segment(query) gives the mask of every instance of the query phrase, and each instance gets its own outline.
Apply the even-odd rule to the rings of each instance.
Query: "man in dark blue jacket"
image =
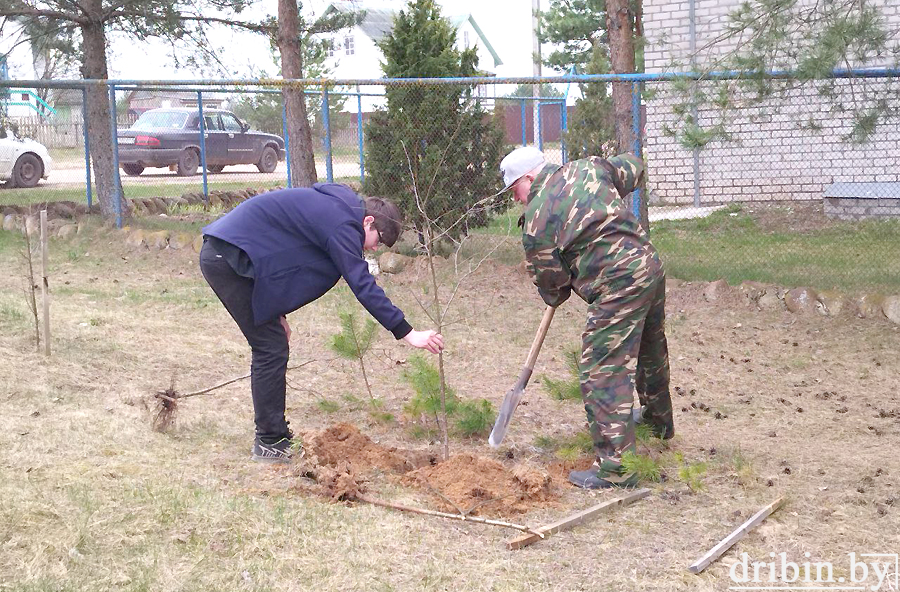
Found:
[[[376,320],[400,339],[415,347],[438,353],[443,349],[442,336],[433,331],[414,331],[398,308],[392,304],[369,271],[362,250],[374,250],[380,244],[392,246],[401,233],[401,215],[395,204],[380,198],[363,199],[345,185],[319,183],[312,187],[274,191],[249,199],[224,216],[203,229],[204,244],[200,254],[200,267],[205,278],[237,324],[251,347],[251,390],[255,414],[256,434],[251,456],[254,460],[283,462],[289,460],[292,434],[285,419],[286,371],[289,354],[290,330],[285,315],[322,296],[343,277],[359,301]]]

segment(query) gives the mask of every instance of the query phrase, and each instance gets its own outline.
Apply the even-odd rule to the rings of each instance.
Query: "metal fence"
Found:
[[[500,156],[516,145],[536,145],[550,161],[562,164],[568,160],[568,123],[581,116],[573,98],[498,97],[497,85],[534,82],[631,85],[635,141],[632,151],[643,154],[649,171],[646,193],[637,192],[629,207],[638,213],[640,200],[648,201],[652,239],[662,252],[671,275],[688,279],[758,280],[788,286],[809,285],[820,289],[869,287],[900,292],[900,174],[900,129],[896,118],[900,105],[900,71],[883,70],[839,71],[827,80],[799,81],[784,71],[749,77],[736,73],[693,75],[562,76],[544,78],[332,81],[324,89],[319,81],[303,81],[312,130],[316,167],[320,180],[349,183],[356,188],[410,188],[407,178],[435,169],[434,153],[445,159],[461,150],[485,160],[486,133],[472,121],[481,121],[500,135]],[[291,184],[288,158],[272,163],[252,151],[240,120],[283,141],[287,128],[278,82],[200,80],[190,83],[132,81],[45,83],[84,89],[86,84],[107,84],[118,114],[116,154],[121,168],[121,196],[134,202],[138,214],[159,213],[172,205],[149,204],[156,198],[190,197],[215,206],[219,192],[242,191],[244,196]],[[91,205],[95,198],[90,162],[91,135],[76,109],[65,124],[50,120],[21,122],[18,129],[49,147],[49,177],[30,187],[0,190],[0,207],[65,200]],[[129,160],[135,143],[151,151],[159,128],[142,126],[142,113],[161,106],[198,112],[196,119],[168,123],[191,137],[194,160],[140,164]],[[447,199],[471,199],[499,180],[496,168],[484,169],[487,160],[469,163],[438,187]],[[386,145],[377,125],[389,101],[405,115],[406,136],[394,134],[393,170],[375,148]],[[511,232],[512,215],[499,206],[464,227],[472,236]],[[455,106],[460,104],[480,114],[468,123],[461,122]],[[12,150],[0,175],[17,181]],[[37,88],[41,82],[2,83],[21,88]],[[382,178],[366,183],[373,170]]]

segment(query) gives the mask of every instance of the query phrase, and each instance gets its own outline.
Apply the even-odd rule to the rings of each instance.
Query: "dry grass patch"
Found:
[[[723,590],[729,586],[728,565],[742,551],[764,560],[771,551],[841,563],[849,552],[890,552],[900,545],[897,494],[900,402],[895,387],[900,368],[900,333],[888,323],[753,312],[740,306],[712,307],[688,286],[671,291],[669,336],[677,437],[666,445],[640,444],[638,452],[660,464],[662,477],[650,497],[601,519],[518,552],[506,552],[503,542],[513,531],[412,516],[370,506],[334,504],[309,492],[310,481],[290,470],[251,465],[252,411],[246,381],[184,402],[170,434],[151,431],[152,395],[174,381],[180,391],[196,390],[246,372],[250,354],[237,328],[204,285],[192,252],[129,250],[112,232],[99,229],[65,244],[80,254],[69,258],[60,243],[51,248],[55,355],[48,360],[34,353],[28,325],[14,311],[25,311],[15,255],[9,246],[0,249],[0,342],[0,588],[4,590],[524,590]],[[320,431],[335,423],[351,423],[380,447],[438,453],[437,443],[410,438],[404,407],[415,394],[399,377],[412,352],[383,332],[377,333],[367,364],[373,389],[396,420],[385,423],[372,416],[361,391],[353,362],[335,360],[327,351],[328,338],[340,329],[338,312],[357,306],[350,291],[343,286],[288,318],[294,330],[292,362],[317,361],[291,374],[287,416],[296,431]],[[492,263],[469,276],[455,298],[457,316],[447,332],[446,372],[460,399],[487,398],[497,406],[518,371],[544,308],[527,279],[512,266]],[[584,411],[578,402],[554,400],[534,384],[520,407],[503,448],[494,452],[481,440],[453,441],[451,453],[485,458],[511,472],[517,464],[546,469],[555,480],[591,459],[588,452],[560,460],[557,450],[584,430]],[[579,340],[586,307],[574,300],[559,310],[537,365],[550,376],[564,376],[567,353]],[[700,576],[688,574],[685,567],[754,512],[782,494],[791,502]],[[556,504],[532,509],[515,520],[537,526],[608,498],[612,494],[584,492],[560,484]],[[436,495],[397,482],[384,469],[367,478],[371,494],[400,503],[436,507]],[[419,328],[425,316],[415,307],[424,290],[414,268],[379,281]],[[680,478],[679,467],[702,465],[706,472]],[[452,262],[445,262],[441,273],[454,274]]]

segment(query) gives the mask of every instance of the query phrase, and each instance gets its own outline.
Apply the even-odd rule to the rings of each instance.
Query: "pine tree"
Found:
[[[333,336],[330,344],[332,351],[345,358],[358,361],[370,400],[375,401],[368,379],[364,359],[374,340],[376,325],[372,319],[367,319],[362,328],[358,327],[355,315],[351,312],[339,313],[341,324],[341,333]]]
[[[453,85],[387,87],[387,108],[372,114],[366,127],[366,162],[368,171],[364,188],[365,193],[389,198],[401,208],[408,222],[421,232],[426,218],[436,222],[466,218],[465,223],[455,225],[451,234],[458,234],[467,228],[486,224],[487,215],[483,208],[473,208],[473,204],[496,191],[499,185],[499,165],[503,131],[482,105],[471,86]],[[456,31],[441,15],[435,0],[413,0],[395,18],[393,30],[378,44],[385,56],[384,75],[390,78],[430,77],[462,77],[477,75],[477,55],[474,48],[461,51],[455,48]],[[414,183],[418,187],[419,201],[413,188]]]
[[[583,96],[576,101],[574,112],[570,119],[565,137],[568,154],[571,159],[577,159],[589,156],[610,156],[618,153],[612,101],[605,82],[582,84]],[[606,74],[609,70],[604,47],[598,44],[593,51],[593,57],[586,67],[586,74]]]

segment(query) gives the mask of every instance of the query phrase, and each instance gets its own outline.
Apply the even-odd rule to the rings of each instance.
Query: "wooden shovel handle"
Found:
[[[525,369],[530,374],[534,367],[537,357],[549,328],[551,322],[553,318],[556,308],[549,305],[545,311],[539,327],[526,360]]]

